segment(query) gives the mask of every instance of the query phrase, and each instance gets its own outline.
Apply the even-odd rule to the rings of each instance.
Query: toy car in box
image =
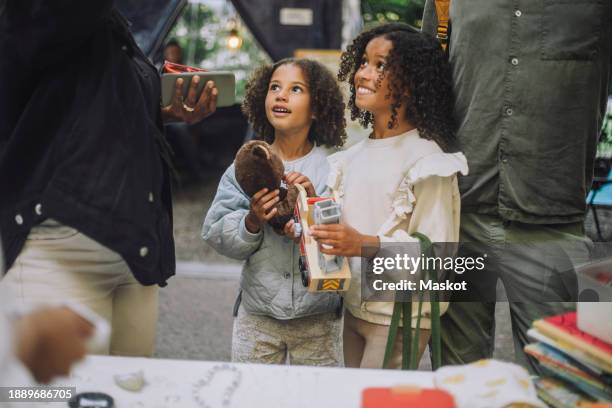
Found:
[[[324,254],[320,252],[318,243],[308,233],[310,225],[323,224],[334,224],[340,222],[340,207],[335,199],[327,197],[308,197],[306,191],[302,185],[296,185],[299,191],[299,195],[295,208],[294,218],[296,227],[296,233],[301,234],[300,247],[300,256],[299,265],[303,283],[310,292],[331,291],[345,291],[349,288],[351,276],[347,258]]]

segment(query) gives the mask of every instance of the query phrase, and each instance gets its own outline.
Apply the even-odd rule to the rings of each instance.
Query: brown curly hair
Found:
[[[355,104],[356,92],[354,81],[355,72],[359,69],[367,45],[373,38],[382,37],[392,42],[392,47],[386,59],[385,68],[382,75],[389,75],[389,92],[392,101],[391,106],[392,115],[388,125],[389,130],[396,125],[398,110],[403,108],[407,118],[418,130],[422,138],[435,141],[445,151],[457,151],[457,146],[453,113],[453,94],[451,70],[447,57],[440,45],[434,38],[402,23],[392,23],[379,26],[364,32],[357,36],[342,55],[338,79],[342,81],[347,81],[350,87],[350,98],[348,103],[353,121],[357,119],[364,128],[373,123],[375,117],[369,112],[360,110]]]
[[[274,142],[274,129],[267,118],[265,108],[265,101],[271,78],[276,69],[285,64],[294,64],[301,68],[309,87],[311,108],[315,118],[309,131],[308,138],[314,145],[324,145],[328,147],[341,147],[346,140],[346,123],[344,115],[345,106],[339,86],[332,73],[320,63],[315,60],[287,58],[279,61],[272,65],[265,65],[256,70],[246,85],[246,92],[242,107],[243,112],[252,126],[258,138],[269,143]]]

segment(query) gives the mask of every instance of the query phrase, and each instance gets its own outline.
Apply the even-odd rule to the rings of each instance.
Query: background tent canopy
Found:
[[[141,0],[117,0],[115,4],[118,9],[127,19],[131,24],[131,30],[138,45],[148,57],[155,62],[159,62],[161,58],[162,47],[168,33],[174,24],[187,3],[187,0],[149,0],[145,2]]]
[[[342,1],[338,0],[231,0],[234,6],[249,29],[262,47],[274,61],[287,57],[293,56],[294,50],[300,48],[333,49],[339,50],[342,42]]]

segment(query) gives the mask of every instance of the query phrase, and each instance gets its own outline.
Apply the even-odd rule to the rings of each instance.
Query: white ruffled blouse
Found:
[[[421,138],[416,129],[397,136],[383,139],[367,139],[346,150],[327,157],[331,167],[328,182],[329,191],[342,203],[343,222],[368,235],[377,235],[382,242],[419,242],[410,235],[417,232],[427,235],[432,242],[459,242],[460,198],[457,183],[457,173],[468,174],[467,161],[462,153],[444,153],[435,142]],[[344,295],[346,308],[356,317],[377,324],[389,325],[392,312],[392,302],[361,302],[361,277],[360,258],[350,258],[352,277],[350,288]],[[429,303],[424,303],[422,311],[421,327],[429,328]],[[441,311],[445,311],[448,305],[442,304]],[[418,308],[413,307],[415,315]]]

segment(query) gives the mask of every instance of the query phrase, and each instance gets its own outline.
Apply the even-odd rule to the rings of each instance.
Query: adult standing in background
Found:
[[[165,127],[167,139],[176,153],[178,159],[183,158],[193,180],[200,181],[204,176],[204,171],[200,163],[199,150],[199,136],[197,131],[190,131],[190,128],[183,122],[177,122],[173,123],[167,123]],[[171,39],[164,45],[163,56],[165,61],[177,64],[184,64],[183,57],[183,50],[176,39]]]
[[[510,309],[517,359],[524,360],[523,347],[528,341],[526,332],[534,319],[567,311],[574,306],[566,300],[575,299],[576,281],[563,272],[561,251],[574,260],[585,256],[590,242],[584,235],[585,199],[591,183],[597,139],[605,110],[612,73],[612,2],[596,0],[572,1],[566,0],[450,0],[450,20],[449,57],[453,74],[458,140],[470,166],[470,176],[460,177],[459,185],[462,196],[461,241],[485,244],[490,252],[489,267],[480,288],[494,292],[498,276],[502,280],[510,298]],[[448,312],[442,317],[443,363],[461,364],[492,356],[493,349],[495,301],[459,302],[453,297]],[[423,31],[436,36],[437,22],[435,0],[427,0],[423,18]]]
[[[164,60],[174,63],[183,64],[183,52],[182,48],[176,39],[170,39],[165,45],[163,53]]]
[[[217,90],[210,81],[197,101],[194,82],[184,101],[180,89],[183,82],[179,79],[171,106],[160,108],[160,79],[157,71],[136,44],[125,20],[115,8],[112,0],[82,1],[5,0],[0,2],[0,118],[0,223],[8,271],[0,284],[12,291],[19,301],[28,304],[43,301],[71,300],[85,305],[112,323],[111,349],[100,351],[124,355],[152,355],[157,319],[157,285],[163,286],[175,270],[169,171],[170,159],[163,132],[163,121],[197,122],[215,110]]]

